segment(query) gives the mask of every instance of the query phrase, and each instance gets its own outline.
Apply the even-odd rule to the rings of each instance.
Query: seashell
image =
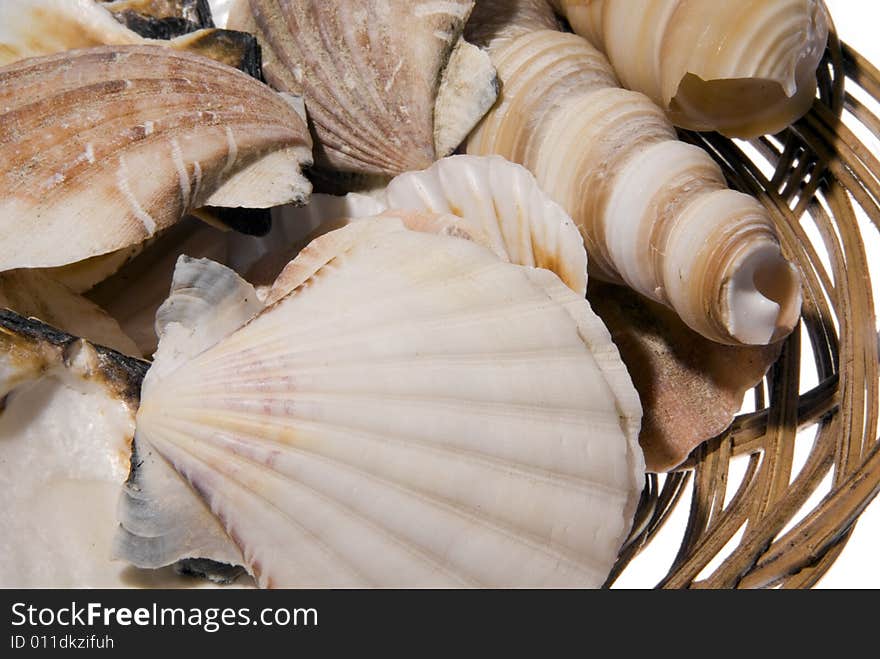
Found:
[[[641,94],[620,89],[607,60],[582,37],[542,29],[490,47],[491,56],[504,86],[501,99],[467,141],[468,154],[499,154],[530,169],[544,190],[570,214],[585,240],[592,273],[607,280],[623,282],[644,295],[673,308],[688,326],[711,340],[732,344],[766,344],[786,336],[798,322],[801,300],[799,274],[782,255],[776,231],[765,209],[752,197],[727,189],[721,169],[702,149],[677,141],[675,133],[660,109]]]
[[[461,225],[474,239],[488,247],[501,259],[515,264],[550,269],[567,285],[582,296],[586,293],[587,256],[578,229],[562,208],[546,195],[528,170],[503,158],[460,155],[440,160],[424,171],[405,173],[392,180],[385,192],[385,202],[388,208],[421,210],[439,214],[450,214],[462,218]]]
[[[629,529],[643,480],[643,461],[636,441],[640,412],[636,395],[605,328],[586,303],[549,271],[505,264],[484,248],[467,240],[406,230],[399,220],[377,218],[355,223],[315,240],[284,270],[264,306],[253,304],[253,288],[216,263],[181,260],[172,294],[156,321],[162,332],[157,356],[144,382],[135,439],[139,460],[121,505],[116,554],[138,565],[157,566],[195,554],[222,561],[240,560],[261,586],[601,585]]]
[[[75,49],[105,45],[161,45],[202,55],[241,70],[261,80],[259,48],[255,38],[249,34],[227,30],[202,29],[165,41],[160,39],[144,38],[140,34],[119,23],[109,11],[92,0],[30,0],[25,6],[17,0],[0,0],[0,66],[22,59]],[[184,11],[192,3],[160,3],[159,9]],[[132,2],[106,4],[110,7],[124,4],[127,8]],[[133,3],[139,6],[150,3]]]
[[[59,52],[66,50],[104,45],[126,45],[142,43],[141,37],[115,20],[112,14],[91,0],[29,0],[25,4],[19,0],[0,0],[0,67],[22,59]]]
[[[98,344],[106,346],[126,355],[140,355],[137,347],[116,321],[99,307],[42,272],[24,269],[0,272],[0,309],[9,309],[23,316],[37,318],[50,325]]]
[[[120,487],[129,468],[129,449],[134,433],[139,383],[147,366],[5,310],[0,310],[0,511],[0,583],[4,587],[124,586],[124,575],[132,570],[109,559],[113,528],[111,522]]]
[[[138,243],[177,221],[191,209],[206,205],[262,208],[290,202],[303,203],[311,190],[299,167],[311,162],[311,141],[302,118],[288,101],[243,73],[201,57],[156,46],[114,46],[79,50],[16,62],[0,70],[0,197],[0,269],[59,266]]]
[[[5,588],[64,587],[193,587],[201,584],[178,574],[193,572],[195,566],[212,577],[234,576],[226,566],[182,564],[162,571],[140,570],[110,558],[119,493],[130,468],[129,460],[141,383],[148,364],[70,335],[35,320],[28,320],[8,310],[0,310],[0,523],[4,531],[0,538],[0,585]]]
[[[81,294],[90,290],[96,285],[114,274],[126,263],[140,252],[146,243],[140,243],[113,252],[88,258],[71,264],[51,268],[31,269],[35,272],[40,272],[62,284],[74,293]]]
[[[227,26],[256,35],[262,48],[265,81],[280,91],[303,95],[316,139],[316,161],[324,169],[392,176],[405,171],[421,169],[455,149],[497,97],[496,77],[486,54],[460,38],[474,1],[454,0],[444,2],[395,0],[317,1],[240,0],[233,6]]]
[[[234,234],[222,232],[192,217],[187,217],[161,233],[150,245],[113,275],[88,292],[87,297],[118,322],[121,328],[137,344],[137,353],[127,353],[149,357],[155,352],[158,341],[155,328],[155,319],[157,310],[167,297],[171,286],[174,266],[179,256],[186,254],[197,258],[206,257],[223,263],[227,261],[228,248],[227,243]]]
[[[229,264],[249,281],[263,285],[277,277],[284,265],[314,238],[357,220],[383,213],[395,215],[410,229],[469,239],[487,247],[503,261],[551,270],[567,285],[582,296],[586,293],[587,258],[579,232],[564,210],[544,193],[528,170],[501,157],[457,155],[439,160],[426,170],[401,174],[382,189],[369,196],[356,193],[340,196],[314,194],[308,206],[276,208],[274,229],[260,244],[261,254],[246,265],[236,258]]]
[[[717,130],[731,137],[751,138],[780,131],[808,112],[814,100],[817,86],[816,71],[824,52],[828,36],[829,18],[824,3],[819,0],[776,0],[772,2],[741,2],[737,0],[640,0],[629,2],[598,0],[550,0],[565,15],[574,31],[605,52],[624,86],[642,92],[666,110],[675,125],[695,130]]]
[[[484,48],[492,44],[496,47],[502,43],[525,33],[543,29],[560,30],[560,25],[553,8],[547,0],[477,0],[465,29],[465,37],[469,42]]]
[[[669,309],[645,298],[626,288],[590,279],[587,296],[592,306],[608,328],[639,394],[643,410],[643,415],[639,438],[648,471],[666,472],[680,465],[699,444],[717,436],[729,426],[740,409],[746,391],[759,383],[781,352],[782,342],[761,346],[729,346],[710,341],[691,330]]]

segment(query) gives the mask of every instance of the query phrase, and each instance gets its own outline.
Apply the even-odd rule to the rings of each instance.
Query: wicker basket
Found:
[[[875,99],[880,99],[880,71],[832,34],[820,71],[820,96],[809,114],[782,134],[753,141],[749,149],[717,135],[682,133],[681,138],[706,148],[721,164],[733,187],[757,196],[770,211],[779,228],[787,255],[799,265],[804,280],[803,332],[794,332],[784,344],[781,356],[755,391],[756,412],[740,415],[726,432],[697,448],[680,470],[664,475],[649,474],[631,533],[606,584],[613,584],[635,556],[650,544],[675,507],[686,504],[685,489],[691,489],[689,517],[677,555],[659,588],[810,587],[822,577],[842,551],[859,516],[880,489],[880,441],[878,431],[878,342],[871,280],[855,208],[859,205],[876,228],[880,229],[880,162],[840,119],[846,111],[880,139],[880,120],[852,93],[856,86]],[[809,341],[818,387],[800,392],[803,341]],[[798,435],[816,435],[803,467],[794,472],[794,446]],[[804,507],[830,473],[831,491],[806,513]],[[810,241],[806,227],[817,230],[823,246]],[[828,271],[818,255],[826,249],[831,266]]]

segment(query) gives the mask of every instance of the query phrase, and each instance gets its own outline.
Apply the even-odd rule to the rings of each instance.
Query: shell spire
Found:
[[[581,233],[590,256],[590,272],[610,281],[623,282],[648,297],[673,308],[688,326],[710,339],[728,344],[765,344],[787,336],[799,319],[801,299],[800,280],[796,268],[783,257],[776,231],[764,207],[754,198],[728,189],[720,168],[702,149],[680,142],[661,109],[640,93],[622,90],[606,58],[580,36],[539,29],[490,46],[490,54],[504,86],[501,99],[469,138],[466,151],[474,155],[499,154],[530,169],[544,190],[570,214]]]
[[[606,54],[625,87],[644,93],[666,110],[675,125],[695,130],[716,130],[732,137],[750,138],[780,131],[805,114],[814,101],[817,85],[816,70],[824,52],[829,30],[829,16],[822,0],[775,0],[771,2],[744,2],[740,0],[641,0],[625,2],[614,0],[550,0],[568,19],[572,28]]]

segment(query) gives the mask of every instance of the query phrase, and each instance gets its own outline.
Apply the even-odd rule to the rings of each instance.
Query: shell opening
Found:
[[[801,292],[800,281],[796,269],[781,254],[777,246],[767,246],[747,256],[732,279],[729,291],[729,329],[731,336],[745,344],[765,345],[789,334],[797,323],[801,307]]]

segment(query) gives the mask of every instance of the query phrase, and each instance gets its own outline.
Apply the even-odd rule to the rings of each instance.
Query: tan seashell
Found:
[[[460,38],[474,1],[454,0],[443,2],[395,0],[296,0],[239,0],[230,14],[228,27],[256,34],[262,47],[264,76],[269,84],[279,90],[303,95],[316,137],[316,160],[321,167],[337,170],[389,175],[422,168],[454,149],[492,104],[497,94],[494,72],[486,54]]]
[[[468,240],[407,230],[396,218],[372,218],[315,239],[282,273],[264,308],[253,305],[254,289],[217,264],[181,259],[170,299],[160,314],[161,344],[144,384],[135,443],[140,460],[121,506],[117,555],[141,565],[159,565],[192,555],[243,563],[262,586],[541,586],[598,586],[604,581],[630,526],[643,479],[643,464],[636,440],[640,413],[636,396],[607,331],[585,301],[549,271],[507,264]],[[185,488],[171,493],[170,463]],[[202,526],[212,519],[223,522],[219,532]]]
[[[496,153],[528,167],[545,191],[571,215],[582,235],[590,257],[590,272],[612,281],[622,281],[644,295],[672,307],[690,327],[714,341],[735,344],[765,344],[787,335],[798,321],[801,301],[799,276],[793,265],[783,258],[775,229],[765,209],[754,198],[727,189],[721,169],[702,149],[680,142],[660,109],[641,94],[620,89],[607,60],[582,37],[542,29],[490,47],[490,53],[504,86],[501,99],[467,141],[468,153],[483,155]]]
[[[660,472],[669,471],[685,460],[698,445],[718,435],[728,427],[741,407],[745,392],[758,383],[780,354],[782,342],[761,346],[729,346],[710,341],[690,329],[669,309],[626,288],[601,282],[593,278],[588,287],[588,299],[609,330],[639,394],[644,412],[639,438],[648,471]]]
[[[200,584],[172,570],[140,570],[110,558],[119,493],[130,469],[130,456],[141,382],[148,365],[7,310],[0,309],[0,516],[0,583],[4,588],[192,587]]]
[[[19,0],[0,0],[0,66],[22,59],[82,48],[104,45],[158,45],[202,55],[246,72],[259,79],[259,62],[258,47],[254,38],[248,34],[226,30],[200,29],[169,40],[146,38],[117,21],[108,9],[126,12],[132,7],[150,9],[159,13],[176,11],[188,16],[199,9],[192,3],[166,2],[117,2],[101,5],[93,0],[28,0],[25,5]]]
[[[311,188],[299,168],[311,162],[311,141],[302,118],[287,101],[245,74],[202,57],[154,46],[116,46],[79,50],[21,61],[0,70],[0,213],[0,270],[63,265],[138,243],[180,219],[190,209],[205,205],[222,206],[267,207],[290,202],[304,203]]]
[[[733,137],[750,138],[782,130],[809,111],[817,90],[816,70],[827,43],[829,18],[822,0],[775,0],[771,2],[726,0],[550,0],[568,19],[575,32],[585,37],[607,54],[624,87],[645,93],[666,110],[675,125],[696,130],[716,130]]]

